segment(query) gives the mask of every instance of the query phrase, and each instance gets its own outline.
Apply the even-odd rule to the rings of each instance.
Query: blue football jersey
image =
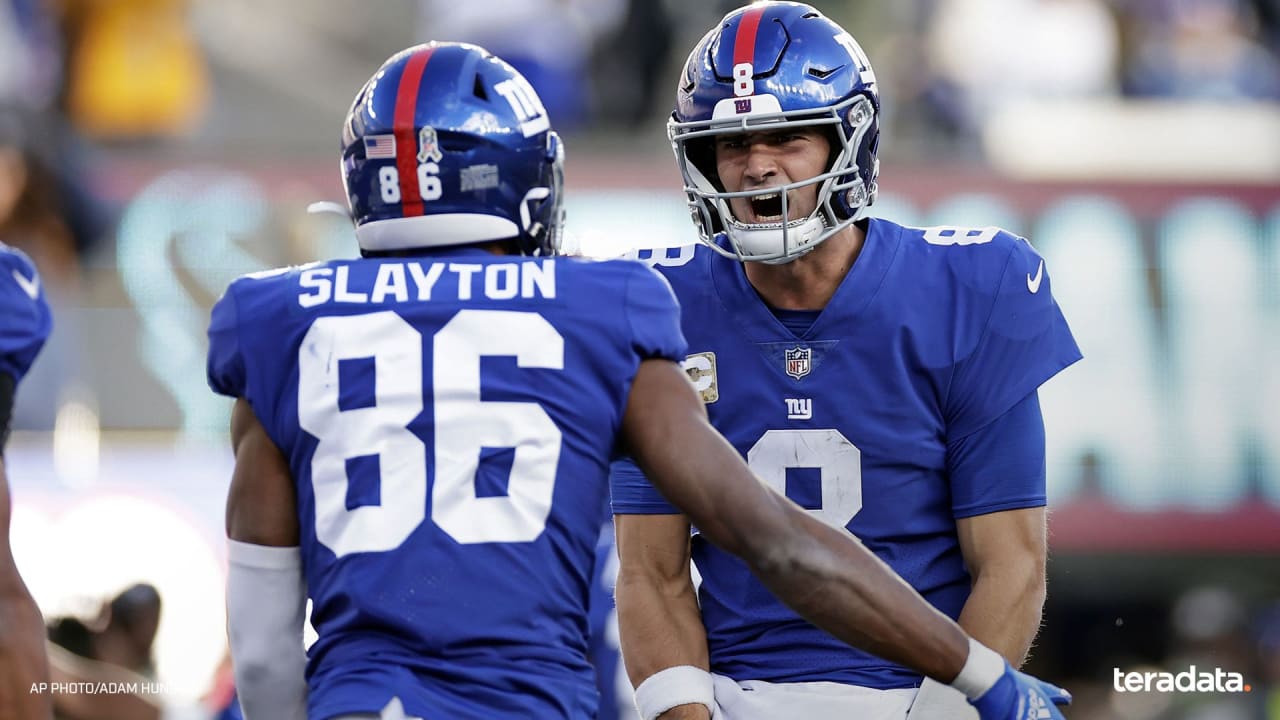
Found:
[[[701,246],[640,253],[668,277],[683,308],[683,328],[691,350],[684,365],[703,398],[712,421],[764,480],[833,526],[847,528],[941,611],[956,619],[971,585],[956,538],[956,518],[1046,504],[1043,465],[1002,472],[973,456],[989,446],[963,447],[963,440],[1024,403],[1041,384],[1081,356],[1055,300],[1042,259],[1027,241],[997,229],[909,228],[873,218],[861,254],[826,307],[807,330],[797,334],[783,324],[750,286],[741,265]],[[788,682],[830,681],[884,689],[918,686],[918,673],[849,647],[797,617],[750,574],[747,565],[694,534],[693,557],[702,578],[700,600],[714,671],[736,678]],[[620,461],[612,474],[613,510],[618,513],[676,513],[630,462]]]
[[[49,335],[52,325],[50,309],[46,301],[40,277],[30,260],[20,251],[0,243],[0,373],[8,374],[16,381],[20,380],[27,372]]]
[[[588,603],[600,526],[606,518],[607,476],[631,383],[642,359],[682,359],[686,351],[673,294],[661,277],[637,262],[496,256],[476,249],[451,249],[420,257],[333,261],[249,276],[235,281],[212,311],[208,373],[210,386],[220,394],[245,397],[289,463],[297,490],[304,570],[318,639],[308,652],[309,717],[321,719],[346,713],[377,712],[398,696],[410,718],[592,718],[597,704],[593,671],[587,659]]]

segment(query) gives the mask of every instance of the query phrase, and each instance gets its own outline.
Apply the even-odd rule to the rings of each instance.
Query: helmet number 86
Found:
[[[419,193],[422,201],[433,201],[439,199],[442,194],[442,186],[439,176],[439,166],[432,162],[418,164],[417,174]],[[380,189],[380,195],[383,203],[388,204],[400,202],[402,197],[397,166],[385,165],[379,169],[378,177]]]

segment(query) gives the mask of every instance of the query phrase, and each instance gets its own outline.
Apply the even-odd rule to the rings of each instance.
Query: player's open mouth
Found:
[[[755,223],[767,223],[780,222],[782,218],[782,194],[777,192],[752,196],[749,200],[749,206],[751,210],[751,221]]]

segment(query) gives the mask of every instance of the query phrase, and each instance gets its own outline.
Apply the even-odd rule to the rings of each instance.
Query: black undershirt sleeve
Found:
[[[16,384],[14,378],[7,373],[0,372],[0,456],[3,456],[5,444],[8,438]]]

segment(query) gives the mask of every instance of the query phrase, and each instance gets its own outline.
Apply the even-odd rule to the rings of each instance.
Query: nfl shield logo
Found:
[[[788,375],[794,378],[799,379],[810,373],[811,367],[811,349],[807,347],[797,347],[785,350],[785,370]]]
[[[738,99],[734,101],[735,105],[735,111],[739,114],[751,112],[752,106],[752,102],[750,98],[743,99]]]

